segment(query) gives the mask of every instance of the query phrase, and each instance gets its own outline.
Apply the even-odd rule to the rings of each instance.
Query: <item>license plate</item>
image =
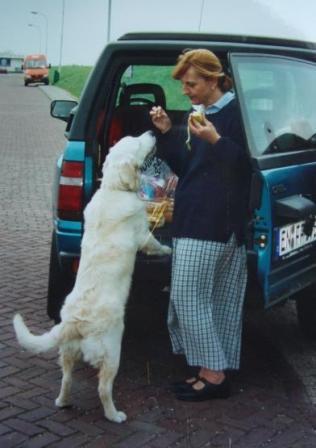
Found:
[[[316,241],[316,227],[314,224],[313,230],[310,236],[308,236],[304,233],[303,229],[305,221],[300,221],[280,228],[278,233],[277,246],[277,252],[279,256],[283,256],[294,252],[315,241]]]

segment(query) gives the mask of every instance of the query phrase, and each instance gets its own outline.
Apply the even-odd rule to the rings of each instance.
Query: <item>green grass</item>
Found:
[[[55,72],[58,71],[58,67],[52,67],[50,71],[50,83],[64,89],[76,97],[79,98],[79,97],[87,79],[93,67],[89,66],[82,66],[73,65],[69,66],[61,66],[61,72],[60,77],[58,81],[54,83],[54,79],[56,75]]]
[[[122,78],[122,82],[127,84],[142,83],[156,83],[162,86],[166,94],[168,109],[176,109],[189,110],[190,104],[187,98],[183,96],[180,82],[173,79],[171,75],[172,67],[168,66],[135,66],[132,71],[127,71],[125,75]],[[58,67],[52,67],[50,71],[50,82],[55,85],[64,89],[76,97],[79,98],[86,81],[93,67],[89,66],[84,66],[72,65],[70,66],[62,66],[59,80],[54,79],[58,70]]]

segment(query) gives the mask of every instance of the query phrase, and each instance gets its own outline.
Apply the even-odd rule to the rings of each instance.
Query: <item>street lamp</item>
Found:
[[[200,16],[198,29],[199,33],[201,30],[202,21],[204,10],[204,0],[202,0],[202,2],[200,12]]]
[[[47,57],[47,53],[48,37],[48,19],[46,15],[38,11],[29,11],[34,15],[39,15],[43,17],[45,21],[46,32],[45,49],[45,53]]]
[[[41,53],[41,47],[42,49],[41,42],[42,38],[41,33],[41,29],[38,25],[32,24],[28,24],[29,27],[37,28],[39,32],[39,38],[40,44],[39,49],[39,53]]]
[[[111,0],[108,0],[108,15],[107,20],[108,18],[107,25],[107,43],[109,43],[111,35]]]
[[[61,72],[62,60],[63,42],[64,24],[64,18],[65,4],[65,0],[62,0],[62,13],[61,28],[60,45],[60,51],[59,66],[59,70],[58,68],[59,76]]]

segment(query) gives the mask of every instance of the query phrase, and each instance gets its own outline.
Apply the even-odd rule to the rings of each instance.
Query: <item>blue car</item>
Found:
[[[179,124],[189,107],[188,100],[181,96],[180,84],[170,76],[178,54],[185,48],[206,48],[217,54],[234,81],[234,90],[239,105],[252,171],[247,244],[249,267],[249,300],[260,301],[263,307],[267,308],[288,299],[296,300],[298,321],[303,332],[310,337],[316,337],[316,299],[315,295],[316,265],[316,45],[305,42],[253,37],[198,34],[160,33],[129,33],[105,48],[91,74],[78,104],[65,101],[54,101],[51,105],[51,115],[67,121],[66,133],[68,141],[57,163],[54,193],[53,229],[48,294],[48,315],[57,321],[64,298],[72,287],[80,258],[80,243],[84,227],[83,210],[100,183],[102,164],[111,146],[124,135],[137,135],[150,128],[149,109],[156,104],[165,108],[175,124]],[[155,258],[138,255],[135,269],[134,284],[145,281],[153,286],[162,288],[170,284],[170,257]],[[170,244],[170,221],[154,229],[158,239]]]

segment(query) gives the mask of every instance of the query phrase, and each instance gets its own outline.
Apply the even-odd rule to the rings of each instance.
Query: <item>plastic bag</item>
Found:
[[[172,221],[174,202],[174,195],[177,182],[177,176],[174,174],[166,163],[157,157],[152,157],[143,168],[141,175],[141,184],[139,192],[139,195],[142,200],[146,201],[146,207],[149,223],[154,228],[163,226],[166,222],[168,223]]]

